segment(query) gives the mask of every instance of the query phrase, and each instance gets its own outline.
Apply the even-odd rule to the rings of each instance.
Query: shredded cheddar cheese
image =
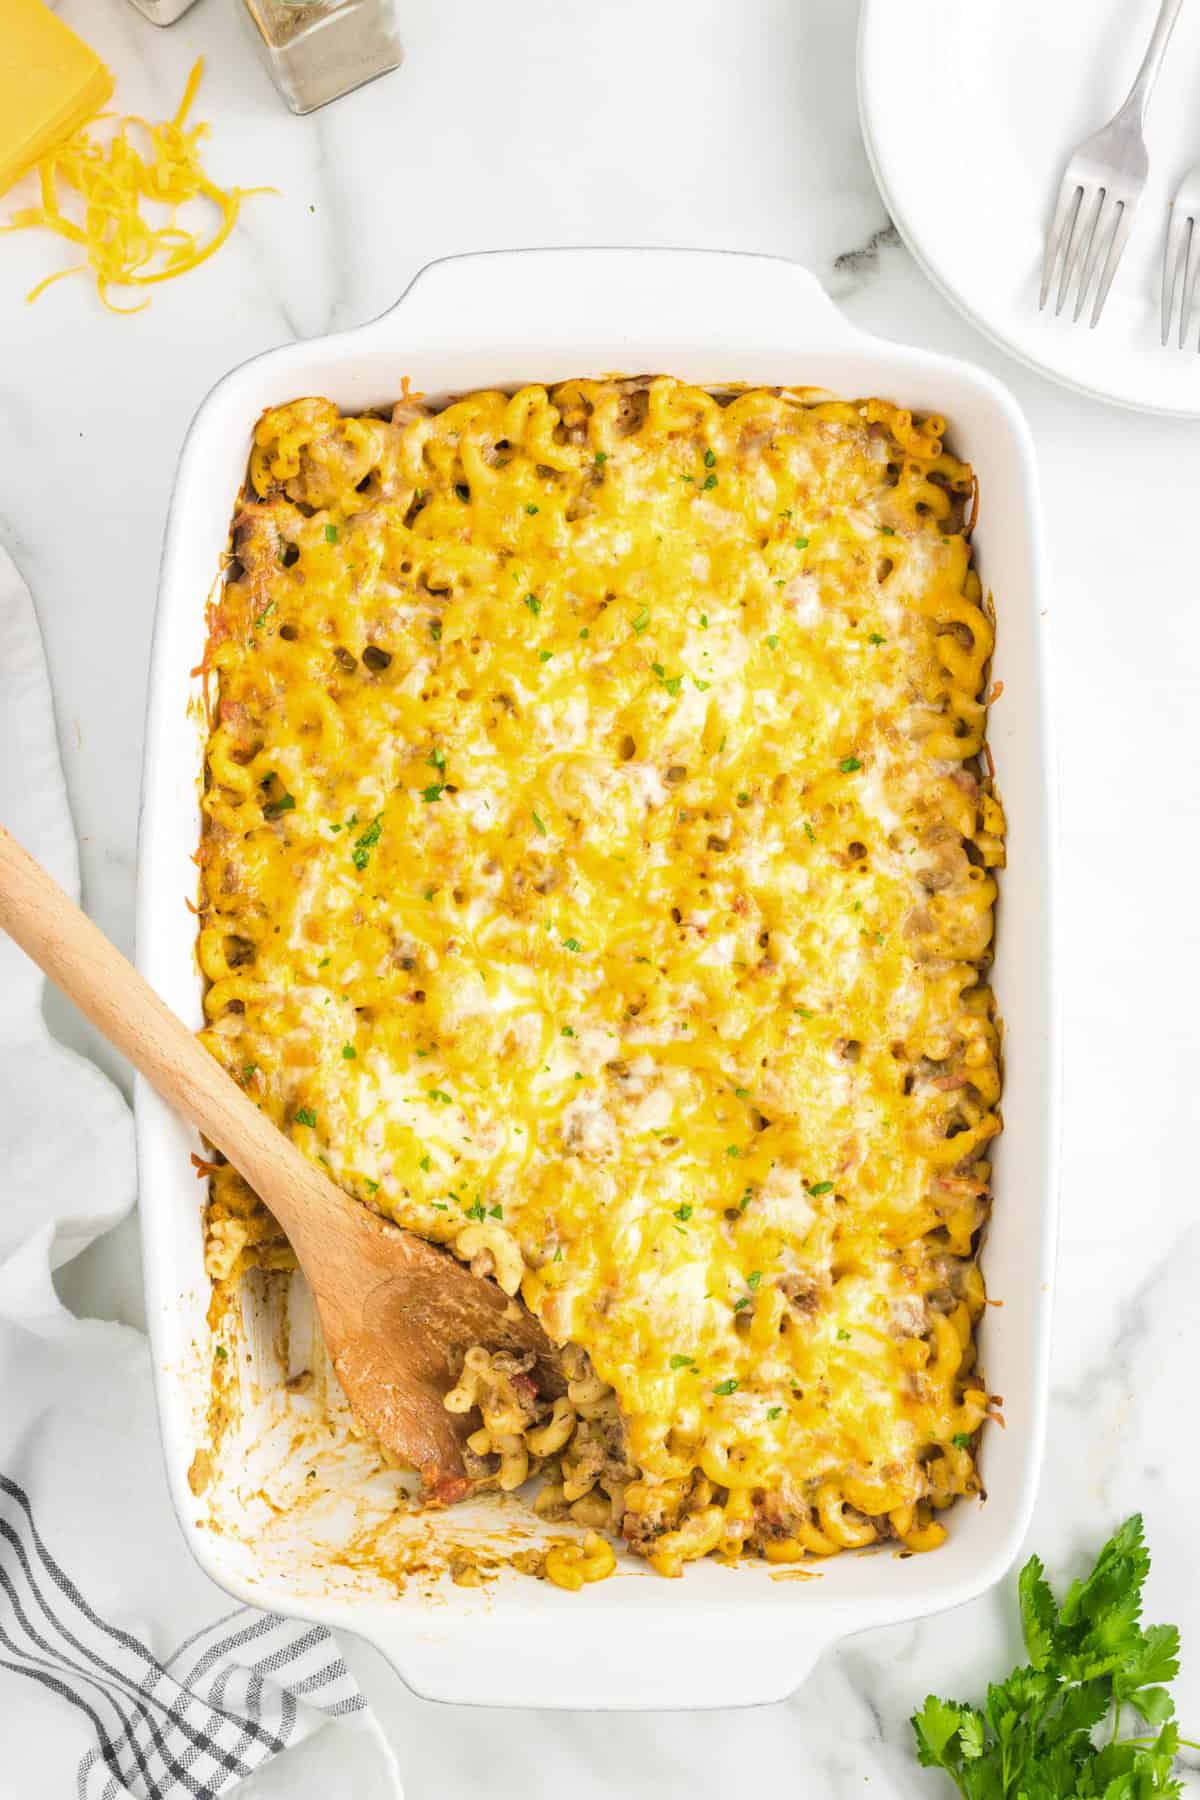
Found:
[[[999,1036],[986,977],[1004,817],[980,762],[992,631],[965,527],[974,478],[942,445],[942,425],[880,401],[814,403],[779,389],[719,397],[664,377],[473,394],[436,410],[410,397],[389,418],[346,418],[317,398],[270,410],[259,423],[207,656],[215,706],[208,745],[199,959],[208,979],[206,1043],[269,1115],[349,1191],[459,1255],[529,1307],[563,1351],[567,1393],[544,1399],[515,1359],[472,1348],[446,1406],[480,1423],[468,1438],[478,1480],[512,1490],[540,1472],[539,1515],[622,1533],[664,1575],[709,1552],[784,1561],[892,1537],[917,1550],[942,1540],[936,1512],[979,1487],[973,1449],[989,1405],[973,1342],[985,1295],[975,1255],[988,1207],[988,1144],[999,1128]],[[214,1179],[209,1266],[219,1278],[275,1253],[278,1235],[228,1168]],[[551,1580],[588,1580],[580,1561],[558,1558]]]
[[[121,118],[107,145],[83,128],[48,152],[35,166],[40,177],[42,205],[19,209],[2,231],[45,228],[82,250],[85,260],[47,276],[26,295],[30,303],[65,276],[92,271],[102,303],[112,312],[137,312],[149,305],[149,295],[133,306],[117,306],[109,297],[111,288],[150,286],[186,273],[211,257],[231,234],[244,197],[273,189],[221,189],[208,178],[200,160],[200,147],[210,128],[205,123],[185,124],[203,73],[203,57],[193,67],[174,118],[155,124],[134,115]],[[219,212],[219,223],[207,239],[177,222],[176,209],[195,199],[208,200]],[[82,203],[81,221],[64,212],[60,185],[74,192]],[[154,225],[143,214],[143,204],[148,201],[170,209],[165,223]],[[138,148],[135,135],[142,134],[146,148]]]

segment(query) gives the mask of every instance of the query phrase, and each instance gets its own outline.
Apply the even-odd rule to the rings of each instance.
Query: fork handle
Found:
[[[1164,59],[1172,31],[1183,4],[1183,0],[1163,0],[1150,41],[1130,91],[1120,111],[1136,113],[1139,123],[1144,123],[1150,98]]]

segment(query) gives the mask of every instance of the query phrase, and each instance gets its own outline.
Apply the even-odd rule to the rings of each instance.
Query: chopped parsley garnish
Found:
[[[873,645],[878,646],[884,644],[886,640],[884,636],[876,632],[869,633],[868,641]]]
[[[380,1185],[378,1181],[366,1177],[365,1185],[369,1193],[374,1194],[378,1192]]]
[[[695,1365],[694,1359],[689,1356],[677,1353],[670,1356],[670,1365],[671,1369],[675,1370],[683,1368],[693,1368]]]
[[[271,613],[276,609],[276,602],[272,599],[266,605],[258,616],[254,619],[253,624],[255,629],[262,629]]]
[[[833,1191],[833,1182],[828,1180],[809,1185],[808,1192],[815,1197],[820,1197]]]
[[[807,1019],[813,1018],[814,1014],[810,1009],[802,1006],[798,1006],[793,1009],[794,1015]]]
[[[757,1289],[761,1281],[762,1277],[761,1271],[752,1271],[747,1278],[747,1285],[752,1292]]]
[[[848,756],[840,761],[839,768],[841,772],[846,773],[854,772],[860,770],[863,766],[860,760],[854,756]]]
[[[264,809],[265,816],[272,817],[294,809],[296,803],[294,797],[289,793],[285,792],[279,798],[268,803]]]
[[[739,1382],[737,1378],[730,1377],[714,1385],[713,1394],[723,1396],[731,1395],[738,1390]]]
[[[294,1122],[312,1128],[316,1128],[317,1120],[315,1111],[308,1107],[302,1107],[294,1113]]]
[[[738,1158],[742,1153],[740,1148],[736,1145],[729,1145],[726,1149],[726,1155],[731,1158]]]
[[[228,1356],[228,1351],[224,1345],[218,1345],[215,1352],[216,1358],[222,1361],[226,1361]]]
[[[893,528],[887,525],[881,526],[881,531],[883,535],[895,535]]]
[[[578,953],[582,948],[581,943],[572,936],[562,941],[561,947],[564,949],[573,953]]]
[[[710,469],[715,466],[716,460],[715,454],[711,448],[705,451],[704,461],[705,467]]]
[[[530,812],[534,824],[540,835],[547,835],[547,828],[535,810]]]
[[[346,1060],[355,1060],[357,1055],[355,1047],[349,1043],[342,1045],[342,1057]]]
[[[444,769],[445,765],[445,752],[439,748],[435,747],[426,760],[427,766],[440,770]]]
[[[367,867],[370,857],[370,851],[379,841],[382,834],[382,814],[379,814],[359,837],[355,841],[352,859],[355,867],[361,871]]]
[[[537,515],[539,511],[538,505],[529,502],[525,507],[525,511],[527,515],[532,516]]]
[[[320,960],[317,966],[319,970],[329,965],[331,958],[328,954]]]
[[[733,1310],[737,1314],[752,1304],[750,1297],[742,1296],[734,1303]]]
[[[798,550],[803,550],[809,546],[809,540],[806,536],[798,537],[794,540],[794,547]]]
[[[503,1206],[498,1203],[488,1209],[488,1216],[494,1218],[503,1219]]]
[[[443,782],[429,785],[421,791],[421,798],[424,803],[430,803],[440,801],[444,787]]]
[[[442,637],[442,622],[435,618],[430,621],[429,629],[431,637],[434,642],[440,642]]]
[[[969,1448],[971,1441],[971,1433],[962,1432],[954,1435],[951,1441],[954,1446],[961,1450],[965,1450]]]
[[[735,1089],[735,1097],[743,1101],[749,1097],[749,1090],[743,1087],[739,1087]]]
[[[482,1222],[486,1217],[486,1211],[482,1203],[482,1199],[478,1196],[473,1204],[465,1210],[467,1217]]]
[[[814,830],[810,822],[806,820],[804,826],[805,833],[811,843],[816,841]]]
[[[423,1171],[428,1171],[431,1166],[431,1161],[430,1157],[427,1153],[422,1155],[419,1161],[419,1166]]]
[[[637,615],[631,622],[632,628],[636,634],[640,634],[647,628],[650,622],[650,612],[644,605]]]
[[[771,650],[775,650],[778,646],[780,640],[777,634],[769,634],[765,641]]]
[[[687,1203],[682,1203],[674,1212],[674,1217],[681,1222],[685,1222],[691,1218],[694,1209],[692,1205]]]
[[[338,538],[338,529],[336,525],[330,524],[326,524],[324,528],[324,537],[326,542],[331,544],[337,542]]]
[[[572,1038],[576,1035],[572,1027],[565,1025],[561,1029],[561,1036],[568,1038]]]
[[[538,660],[543,663],[547,662],[552,659],[553,652],[545,649],[538,650]]]
[[[258,1067],[257,1063],[251,1062],[244,1067],[242,1071],[241,1078],[243,1082],[248,1082],[257,1071]]]
[[[701,613],[700,618],[700,623],[703,628],[707,629],[709,623],[708,618],[706,613]]]
[[[557,1246],[552,1260],[556,1263],[562,1262],[564,1259],[563,1251],[561,1246]]]
[[[772,1421],[776,1419],[781,1415],[783,1410],[782,1406],[776,1405],[768,1408],[766,1416],[768,1420]]]
[[[587,640],[589,637],[589,629],[585,627],[580,630],[578,635],[581,640]]]
[[[532,593],[527,593],[524,597],[524,603],[534,616],[539,616],[541,609],[541,603],[538,597]]]
[[[597,464],[602,465],[607,462],[607,453],[598,450],[595,454],[594,460]]]
[[[697,691],[704,692],[708,691],[711,686],[710,682],[702,680],[694,676],[693,678]]]
[[[452,1104],[452,1096],[445,1091],[436,1088],[432,1088],[426,1091],[428,1098],[435,1103]]]
[[[839,1328],[836,1334],[838,1341],[849,1341],[851,1335],[849,1331]]]
[[[718,479],[715,474],[710,473],[701,485],[703,491],[707,491],[716,487],[718,483]]]

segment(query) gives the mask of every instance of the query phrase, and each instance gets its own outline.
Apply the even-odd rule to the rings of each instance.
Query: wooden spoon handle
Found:
[[[170,1104],[219,1148],[268,1204],[290,1236],[295,1225],[300,1231],[310,1206],[326,1208],[341,1192],[283,1136],[170,1010],[134,968],[11,835],[0,824],[0,925]]]

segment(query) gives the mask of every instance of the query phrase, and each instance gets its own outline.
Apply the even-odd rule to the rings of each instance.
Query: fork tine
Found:
[[[1081,263],[1072,322],[1078,322],[1084,307],[1097,266],[1101,261],[1105,248],[1111,240],[1110,224],[1115,225],[1118,218],[1117,204],[1108,189],[1101,189],[1092,229]]]
[[[1132,227],[1136,202],[1124,201],[1116,202],[1118,210],[1106,257],[1103,263],[1090,322],[1090,328],[1094,329],[1102,313],[1113,279],[1127,243]]]
[[[1196,286],[1198,269],[1193,271],[1193,251],[1195,243],[1194,219],[1185,215],[1185,225],[1182,248],[1182,271],[1179,293],[1180,312],[1178,346],[1184,349],[1194,315],[1196,303]]]
[[[1065,246],[1069,250],[1083,196],[1082,186],[1072,178],[1069,170],[1061,182],[1054,217],[1047,240],[1038,310],[1044,310],[1052,282],[1060,246],[1064,239],[1064,227],[1066,231]]]
[[[1095,194],[1095,206],[1091,206],[1091,195],[1083,189],[1070,241],[1065,248],[1055,309],[1056,317],[1062,312],[1081,253],[1089,251],[1099,213],[1104,203],[1104,189],[1096,189]]]
[[[1167,237],[1163,255],[1161,313],[1161,341],[1164,348],[1168,342],[1175,299],[1186,240],[1190,235],[1190,223],[1176,204],[1172,203],[1169,215]]]

